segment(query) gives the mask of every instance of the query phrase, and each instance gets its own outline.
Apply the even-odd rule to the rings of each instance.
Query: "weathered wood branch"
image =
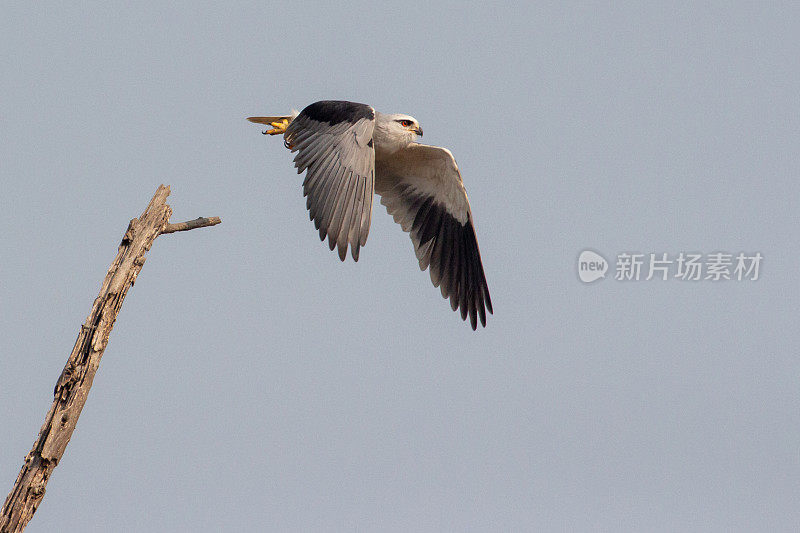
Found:
[[[198,228],[216,225],[221,223],[221,219],[218,217],[209,217],[211,218],[197,217],[199,218],[190,221],[179,223],[169,223],[161,232],[161,234],[165,234],[183,231],[186,231]]]
[[[162,184],[139,219],[131,220],[119,246],[117,256],[111,265],[86,321],[81,327],[72,352],[55,386],[53,402],[38,436],[0,512],[0,533],[23,532],[43,498],[47,481],[64,454],[86,400],[112,329],[128,290],[134,283],[145,261],[145,255],[158,235],[219,224],[220,218],[200,218],[185,223],[169,224],[172,209],[165,202],[171,190]]]

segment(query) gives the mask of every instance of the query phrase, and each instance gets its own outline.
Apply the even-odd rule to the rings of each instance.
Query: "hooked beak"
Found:
[[[412,131],[414,131],[419,137],[423,136],[423,131],[421,127],[419,127]]]

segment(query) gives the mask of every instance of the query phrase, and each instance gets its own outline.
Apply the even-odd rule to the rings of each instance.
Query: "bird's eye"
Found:
[[[411,126],[412,124],[412,122],[408,120],[399,120],[399,122],[402,126],[407,127]]]

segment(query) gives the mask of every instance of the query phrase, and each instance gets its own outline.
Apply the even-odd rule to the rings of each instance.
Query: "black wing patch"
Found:
[[[318,122],[326,122],[332,126],[344,122],[348,122],[353,124],[362,119],[373,120],[375,115],[372,107],[368,105],[346,101],[318,101],[306,107],[300,114]]]

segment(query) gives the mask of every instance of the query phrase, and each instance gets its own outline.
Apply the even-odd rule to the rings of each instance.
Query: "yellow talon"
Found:
[[[285,133],[289,123],[288,119],[283,119],[279,121],[271,122],[270,124],[274,129],[266,131],[267,134],[272,135],[277,135]]]
[[[267,116],[263,117],[248,117],[248,121],[259,124],[266,124],[272,126],[272,129],[263,132],[264,134],[275,135],[284,134],[291,120],[291,117],[285,116]]]

